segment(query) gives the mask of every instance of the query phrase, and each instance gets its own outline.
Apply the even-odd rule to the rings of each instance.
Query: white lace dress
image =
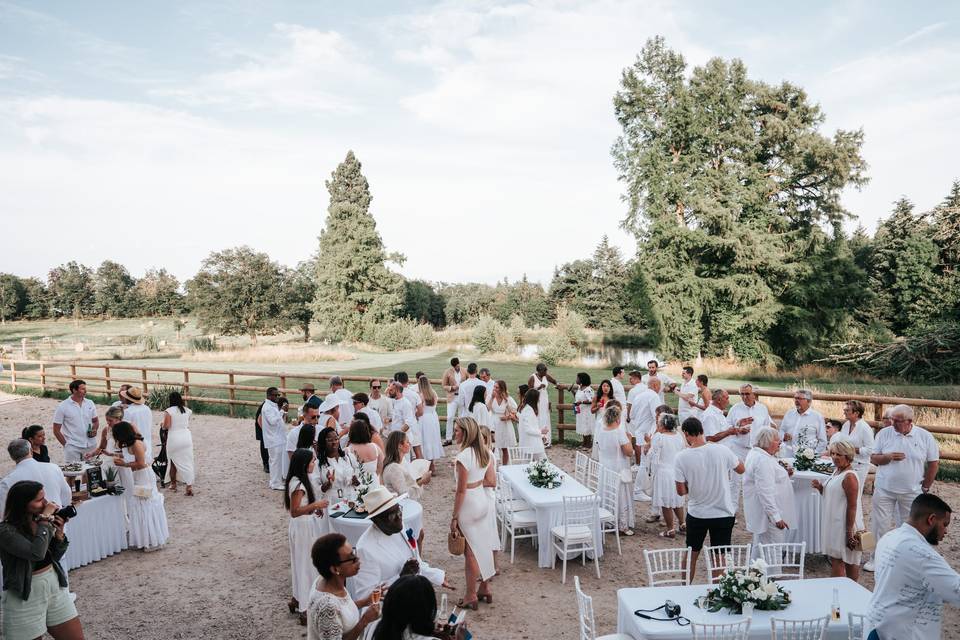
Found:
[[[338,596],[328,592],[318,591],[315,586],[311,592],[307,620],[307,640],[342,640],[344,634],[352,630],[359,623],[360,613],[349,593],[343,596]]]
[[[494,399],[491,403],[491,411],[493,420],[495,427],[493,431],[494,437],[494,446],[496,450],[517,446],[517,437],[513,421],[504,419],[504,417],[508,411],[515,413],[517,406],[513,399],[508,397],[503,403]]]

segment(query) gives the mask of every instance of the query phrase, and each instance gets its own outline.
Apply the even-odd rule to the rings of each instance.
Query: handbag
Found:
[[[863,529],[855,532],[853,537],[855,541],[855,548],[864,552],[872,552],[876,547],[876,539],[874,534],[868,530]]]
[[[460,556],[464,554],[465,552],[466,541],[458,526],[456,530],[448,533],[448,550],[451,555]]]
[[[629,468],[625,468],[620,470],[620,481],[625,484],[633,484],[634,480],[631,469]]]

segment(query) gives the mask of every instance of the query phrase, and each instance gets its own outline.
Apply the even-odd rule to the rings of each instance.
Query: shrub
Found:
[[[559,308],[557,314],[557,318],[554,324],[554,329],[558,335],[562,336],[567,340],[569,344],[575,348],[579,348],[585,345],[587,341],[586,324],[583,318],[577,313],[563,308]]]
[[[196,352],[199,351],[214,352],[219,350],[220,348],[214,337],[204,336],[190,338],[188,345],[189,349]]]
[[[520,347],[523,343],[526,330],[526,325],[522,316],[519,314],[512,316],[509,327],[509,336],[513,347]]]
[[[481,353],[502,352],[506,351],[510,345],[510,335],[508,330],[503,324],[491,317],[485,315],[480,317],[474,328],[473,335],[473,342],[476,347]]]
[[[563,361],[568,361],[577,357],[578,353],[577,349],[571,344],[567,337],[555,332],[551,332],[541,338],[538,351],[538,358],[549,365],[557,365]]]
[[[369,323],[365,329],[364,334],[364,340],[371,344],[391,351],[421,348],[432,344],[434,339],[433,330],[429,325],[416,323],[406,319],[400,319],[389,322]]]
[[[156,337],[151,334],[143,334],[138,341],[145,352],[155,352],[160,351],[160,347],[159,342]]]
[[[151,386],[150,390],[145,400],[147,405],[153,410],[162,411],[168,407],[169,394],[173,392],[178,392],[184,396],[184,388],[179,385],[161,385],[159,386]],[[191,397],[186,403],[191,410],[197,412],[201,411],[205,406],[203,402],[197,398],[204,396],[203,389],[191,389],[190,393]]]

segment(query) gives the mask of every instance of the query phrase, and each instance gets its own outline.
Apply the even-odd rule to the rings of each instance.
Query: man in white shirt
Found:
[[[931,494],[921,494],[914,499],[906,522],[879,541],[875,556],[876,570],[874,591],[869,604],[863,631],[869,640],[928,640],[942,637],[941,622],[944,601],[955,606],[960,605],[960,576],[934,548],[944,538],[951,519],[951,508],[940,498]]]
[[[939,466],[939,448],[933,436],[927,431],[913,424],[914,411],[908,405],[896,405],[889,411],[894,425],[883,429],[877,434],[870,460],[877,468],[874,483],[872,522],[871,527],[879,540],[901,522],[906,522],[910,507],[917,496],[930,491]],[[864,568],[869,571],[875,568],[868,562]]]
[[[803,442],[815,451],[818,456],[824,452],[829,443],[827,438],[825,420],[821,414],[812,408],[812,394],[809,390],[802,389],[795,391],[794,398],[795,408],[788,411],[781,421],[780,428],[784,445],[784,457],[792,457],[797,447]]]
[[[650,378],[645,385],[641,384],[641,391],[634,396],[630,406],[630,427],[637,442],[640,446],[635,447],[638,465],[640,462],[640,448],[645,441],[645,436],[652,436],[656,429],[656,408],[661,405],[659,393],[661,381],[657,378]]]
[[[353,419],[354,412],[351,392],[345,388],[341,377],[335,375],[330,378],[330,394],[334,394],[338,398],[339,404],[339,415],[338,422],[342,428],[348,428]]]
[[[458,408],[458,415],[465,416],[470,416],[469,405],[472,398],[474,388],[479,385],[483,385],[483,382],[477,377],[478,369],[476,363],[470,362],[467,367],[467,378],[459,384],[459,391],[457,396]]]
[[[316,443],[318,434],[316,429],[319,419],[320,409],[326,410],[331,407],[324,408],[323,403],[319,408],[310,403],[304,403],[299,410],[301,414],[301,421],[288,432],[286,437],[285,454],[282,458],[282,474],[285,480],[289,470],[289,462],[297,448],[301,430],[304,425],[309,425],[314,427],[314,431],[313,442]],[[330,405],[334,404],[338,401],[332,398],[328,398]]]
[[[686,523],[686,545],[692,549],[690,579],[693,583],[698,558],[708,532],[711,546],[731,545],[732,531],[735,523],[736,505],[731,496],[729,477],[732,471],[737,476],[744,473],[744,464],[727,448],[704,440],[701,422],[695,418],[688,418],[681,427],[689,448],[678,453],[675,462],[675,477],[677,492],[680,496],[688,495]]]
[[[659,400],[659,404],[665,404],[664,395],[666,391],[673,391],[676,386],[675,381],[664,372],[659,370],[659,364],[657,360],[650,360],[647,364],[647,369],[648,373],[643,375],[640,383],[647,384],[651,378],[656,378],[660,380]]]
[[[388,399],[382,394],[382,381],[378,379],[372,379],[369,384],[369,393],[366,412],[368,413],[372,410],[379,414],[381,421],[381,425],[389,417],[391,410],[391,405]]]
[[[441,382],[442,386],[446,393],[446,423],[445,438],[443,444],[445,446],[452,443],[454,428],[454,420],[458,414],[459,408],[458,398],[459,388],[462,378],[460,362],[459,358],[453,357],[450,361],[450,367],[443,373]]]
[[[727,425],[735,431],[723,439],[723,444],[731,449],[742,463],[754,443],[750,432],[758,432],[762,428],[773,425],[767,407],[758,401],[752,385],[746,384],[741,386],[739,390],[742,401],[730,409],[727,415]],[[734,475],[731,479],[731,485],[732,493],[735,504],[739,504],[742,479],[739,475]]]
[[[388,397],[392,402],[392,410],[389,425],[389,431],[400,430],[409,435],[415,427],[417,423],[413,407],[409,400],[403,396],[403,388],[401,384],[395,381],[389,384],[387,390]]]
[[[399,382],[403,388],[403,397],[407,399],[415,409],[415,417],[419,419],[423,411],[422,407],[423,401],[419,393],[417,383],[412,383],[408,375],[405,371],[400,371],[395,374],[395,381]]]
[[[612,368],[612,376],[610,380],[613,395],[615,400],[619,401],[625,413],[627,401],[625,389],[623,383],[624,371],[624,367],[620,366],[617,366]]]
[[[479,370],[478,377],[486,388],[485,397],[485,402],[487,402],[491,399],[493,390],[495,383],[494,379],[493,381],[491,372],[489,368],[484,367]]]
[[[64,462],[77,462],[82,460],[84,455],[96,447],[96,438],[99,427],[99,420],[94,403],[86,397],[86,383],[82,380],[74,380],[68,385],[71,395],[57,406],[53,419],[53,432],[55,437],[64,447]]]
[[[368,408],[370,400],[367,394],[360,392],[353,395],[353,407],[355,411],[355,415],[361,412],[368,417],[371,426],[376,433],[380,433],[384,428],[384,424],[379,412]]]
[[[708,442],[720,442],[726,438],[737,434],[736,428],[729,427],[725,413],[729,405],[729,394],[723,389],[716,389],[711,392],[711,401],[699,418],[702,424],[705,437]]]
[[[699,411],[696,406],[698,390],[697,384],[694,378],[694,369],[689,366],[684,366],[681,374],[683,383],[673,391],[678,395],[678,418],[680,425],[688,417],[700,417]]]
[[[126,390],[120,392],[120,397],[125,400],[127,404],[124,408],[124,421],[129,422],[143,438],[146,454],[152,459],[154,453],[152,445],[152,413],[149,407],[145,405],[145,401],[139,388],[131,387]]]
[[[280,396],[279,391],[276,387],[270,387],[267,391],[267,398],[263,404],[260,419],[262,431],[263,445],[269,454],[269,470],[270,474],[269,485],[271,489],[281,491],[285,490],[283,471],[283,457],[285,457],[286,431],[284,416],[279,407],[277,402]]]
[[[6,497],[11,487],[17,482],[25,480],[37,481],[43,485],[46,499],[63,507],[72,503],[72,492],[60,468],[56,464],[35,461],[32,457],[32,450],[29,441],[22,439],[15,439],[10,442],[7,448],[9,454],[17,467],[0,481],[0,513],[5,513]]]
[[[360,561],[360,568],[357,574],[348,580],[352,582],[351,596],[358,600],[366,598],[375,587],[381,584],[391,585],[401,575],[421,574],[437,586],[446,586],[445,572],[426,563],[419,554],[415,538],[419,532],[413,532],[414,539],[410,540],[405,534],[399,497],[382,485],[371,490],[364,498],[364,503],[368,510],[367,520],[372,520],[372,524],[361,536],[357,542],[355,552]]]

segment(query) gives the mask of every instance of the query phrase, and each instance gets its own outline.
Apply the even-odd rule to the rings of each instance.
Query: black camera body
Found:
[[[670,600],[666,600],[664,607],[665,613],[668,618],[674,618],[679,617],[681,613],[681,609],[680,605]]]
[[[77,510],[75,506],[71,504],[63,507],[54,513],[55,516],[59,517],[64,520],[76,517],[77,515]]]

